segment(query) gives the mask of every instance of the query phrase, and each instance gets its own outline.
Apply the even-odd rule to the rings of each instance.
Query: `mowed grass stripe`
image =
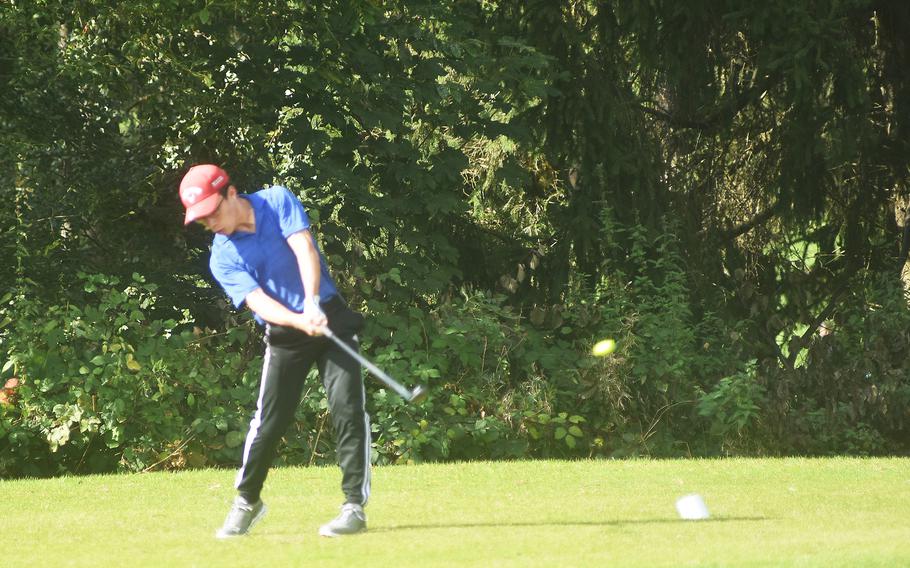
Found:
[[[234,471],[219,470],[0,482],[3,497],[0,512],[9,544],[2,556],[3,566],[252,566],[256,565],[483,566],[858,566],[910,566],[910,459],[831,459],[767,459],[486,462],[375,468],[368,534],[340,539],[318,538],[317,527],[336,514],[340,503],[340,474],[336,468],[283,468],[272,470],[263,497],[271,510],[250,536],[225,543],[212,537],[223,519],[233,494]],[[702,494],[713,516],[705,521],[679,521],[674,505],[677,498],[688,493]]]

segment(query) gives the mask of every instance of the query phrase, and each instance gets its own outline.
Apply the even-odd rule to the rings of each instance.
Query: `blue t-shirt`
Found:
[[[238,309],[243,304],[247,295],[259,288],[292,311],[303,312],[305,293],[296,257],[286,240],[289,236],[310,227],[310,221],[300,201],[287,189],[281,186],[274,186],[252,194],[239,196],[248,200],[253,208],[255,216],[255,233],[236,231],[229,236],[216,234],[213,240],[210,262],[211,272]],[[324,257],[317,247],[321,269],[319,296],[323,302],[336,295],[337,290],[328,270]],[[266,323],[256,314],[255,319],[261,324]]]

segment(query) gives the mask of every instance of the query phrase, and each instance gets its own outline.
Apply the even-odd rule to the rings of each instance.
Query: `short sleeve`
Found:
[[[303,206],[296,196],[287,189],[280,186],[272,187],[273,193],[271,201],[278,217],[282,236],[286,239],[293,234],[310,228],[310,220]]]
[[[212,273],[231,300],[235,308],[239,308],[244,302],[247,295],[261,287],[251,274],[247,271],[237,262],[218,254],[214,250],[210,260],[210,269]]]

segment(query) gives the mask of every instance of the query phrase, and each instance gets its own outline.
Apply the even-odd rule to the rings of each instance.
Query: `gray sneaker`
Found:
[[[320,527],[319,534],[326,537],[335,537],[363,532],[367,530],[366,517],[362,505],[347,503],[342,506],[341,511],[338,517]]]
[[[231,508],[223,526],[216,533],[216,538],[221,539],[226,539],[247,534],[252,528],[267,512],[267,508],[261,499],[254,503],[250,503],[241,496],[237,495],[234,500]]]

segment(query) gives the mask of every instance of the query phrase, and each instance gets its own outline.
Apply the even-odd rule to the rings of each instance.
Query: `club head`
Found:
[[[417,403],[421,402],[427,398],[428,393],[428,389],[422,386],[418,385],[411,390],[411,395],[409,401],[413,403]]]

